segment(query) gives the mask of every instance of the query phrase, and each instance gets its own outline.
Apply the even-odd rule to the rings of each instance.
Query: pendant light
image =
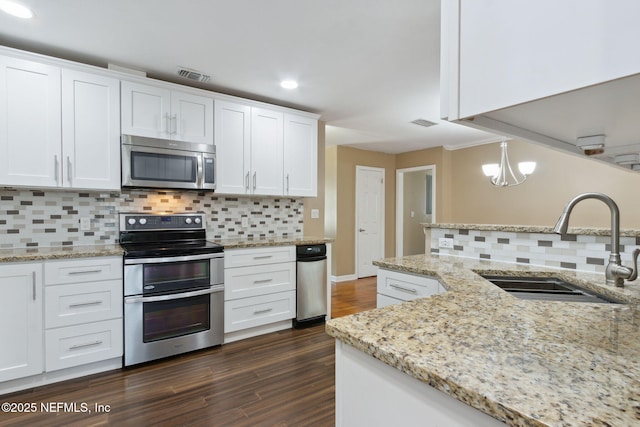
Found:
[[[490,178],[490,182],[495,186],[502,187],[515,186],[523,183],[531,173],[535,170],[536,162],[522,162],[518,163],[518,169],[520,173],[519,178],[514,172],[509,162],[507,150],[507,143],[505,139],[503,139],[500,145],[501,151],[501,156],[500,163],[486,164],[482,165],[483,174]]]

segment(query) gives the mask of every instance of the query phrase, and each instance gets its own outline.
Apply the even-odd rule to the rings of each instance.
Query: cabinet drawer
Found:
[[[118,280],[95,282],[84,284],[74,284],[45,287],[45,328],[53,328],[74,325],[122,317],[122,308],[123,294],[122,283]]]
[[[111,320],[49,330],[45,332],[46,361],[45,365],[48,372],[122,356],[123,352],[123,328],[122,319]]]
[[[292,290],[296,288],[295,276],[296,266],[294,262],[267,265],[226,269],[224,281],[225,285],[225,300],[230,300]]]
[[[387,296],[405,301],[437,294],[441,291],[439,283],[436,279],[429,277],[391,271],[379,269],[377,280],[377,290],[379,294],[387,295]]]
[[[254,248],[249,249],[225,250],[225,268],[230,268],[250,266],[270,264],[284,262],[294,262],[296,258],[295,250],[295,246],[282,246],[280,247]]]
[[[44,266],[45,285],[52,285],[116,279],[122,278],[123,271],[123,264],[122,257],[96,257],[83,259],[65,260],[45,261]]]
[[[399,299],[390,297],[382,294],[377,294],[377,303],[376,307],[379,308],[385,307],[391,305],[401,303],[405,302],[404,301]]]
[[[294,318],[296,314],[296,308],[295,304],[296,294],[295,290],[273,294],[234,300],[225,302],[225,333],[227,333],[280,321]]]

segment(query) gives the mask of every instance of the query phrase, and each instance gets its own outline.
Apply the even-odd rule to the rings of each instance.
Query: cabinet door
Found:
[[[120,126],[119,109],[120,103],[119,80],[70,70],[62,70],[62,115],[64,187],[113,190],[120,189]]]
[[[177,140],[198,143],[214,144],[213,127],[213,122],[214,116],[213,107],[214,103],[212,98],[174,91],[171,95],[171,138]]]
[[[61,147],[60,68],[18,59],[0,57],[0,184],[12,186],[56,187],[60,185]]]
[[[42,266],[39,262],[31,264],[6,264],[0,265],[0,321],[0,340],[4,349],[0,352],[0,382],[28,376],[43,372],[43,347]]]
[[[283,113],[259,108],[252,108],[251,113],[251,184],[252,194],[263,195],[283,195]]]
[[[284,147],[283,151],[284,157],[284,195],[291,196],[313,197],[317,196],[317,120],[290,114],[284,114]]]
[[[121,81],[121,118],[122,134],[136,135],[146,137],[169,139],[171,99],[171,92],[167,89],[124,81]]]
[[[633,1],[616,2],[614,7],[609,0],[584,0],[579,3],[544,0],[531,2],[458,0],[446,0],[442,8],[454,8],[449,15],[453,20],[453,24],[444,22],[443,28],[459,23],[459,27],[449,34],[459,35],[459,42],[453,37],[450,41],[450,53],[459,65],[459,118],[488,112],[638,73],[640,69],[640,56],[629,53],[636,50],[640,32],[637,20],[640,13],[640,3]],[[457,59],[455,50],[459,45],[459,55]],[[459,3],[459,12],[454,10]]]
[[[250,156],[251,108],[245,105],[223,101],[215,101],[215,135],[217,174],[217,182],[216,193],[239,194],[246,194],[249,190]]]

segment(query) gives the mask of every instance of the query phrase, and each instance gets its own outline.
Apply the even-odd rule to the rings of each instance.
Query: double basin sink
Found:
[[[505,276],[481,275],[485,279],[516,297],[521,299],[574,302],[624,304],[624,302],[603,295],[593,291],[585,289],[556,277],[527,277]]]

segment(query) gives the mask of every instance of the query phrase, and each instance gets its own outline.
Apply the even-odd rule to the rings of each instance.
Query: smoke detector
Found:
[[[425,127],[429,127],[435,125],[436,125],[436,123],[423,119],[417,119],[410,122],[411,123],[421,126]]]
[[[576,140],[576,146],[583,151],[584,154],[588,156],[596,155],[604,153],[605,147],[605,135],[593,135],[591,136],[578,137]]]
[[[181,77],[193,80],[200,82],[206,82],[210,80],[210,76],[199,71],[191,69],[184,67],[178,67],[178,75]]]

